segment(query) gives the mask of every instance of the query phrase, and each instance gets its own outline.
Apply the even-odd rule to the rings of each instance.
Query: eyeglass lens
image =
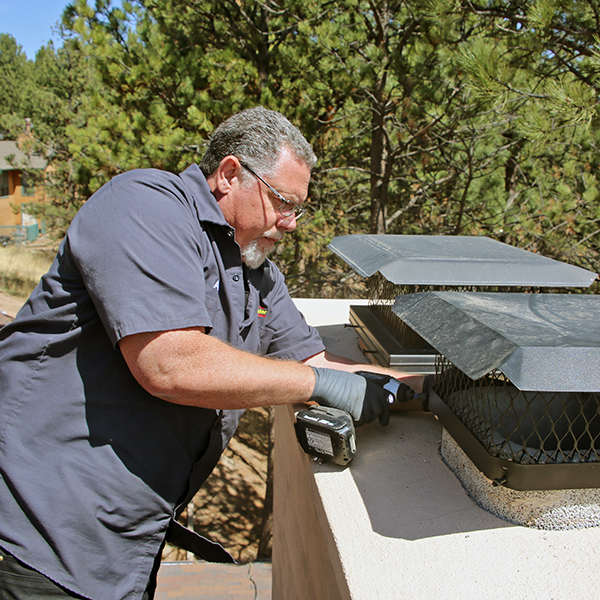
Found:
[[[241,166],[247,170],[269,188],[277,197],[282,202],[278,209],[281,215],[285,217],[289,217],[294,215],[297,220],[305,213],[305,209],[295,202],[286,199],[276,190],[252,169],[242,161],[240,161]]]

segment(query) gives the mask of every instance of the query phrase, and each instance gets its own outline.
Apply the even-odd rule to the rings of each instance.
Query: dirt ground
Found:
[[[15,297],[4,293],[0,292],[0,315],[7,317],[14,318],[24,302],[24,299]]]
[[[257,559],[266,560],[271,556],[270,511],[264,511],[266,488],[270,431],[270,414],[268,408],[249,410],[243,417],[237,432],[213,473],[193,500],[193,513],[188,520],[184,512],[183,523],[224,546],[238,562],[250,562]],[[10,322],[16,315],[25,300],[0,292],[0,326]],[[168,561],[189,559],[185,551],[167,546],[162,558]],[[261,534],[263,537],[260,552]],[[266,537],[262,534],[265,527]]]

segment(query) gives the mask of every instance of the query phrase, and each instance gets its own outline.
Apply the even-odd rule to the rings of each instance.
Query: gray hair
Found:
[[[298,129],[280,113],[259,106],[243,111],[232,116],[221,124],[211,136],[209,146],[200,164],[200,168],[206,176],[212,174],[226,156],[233,155],[263,176],[273,175],[277,163],[283,150],[288,149],[296,159],[306,164],[309,169],[313,168],[317,160],[312,148]]]

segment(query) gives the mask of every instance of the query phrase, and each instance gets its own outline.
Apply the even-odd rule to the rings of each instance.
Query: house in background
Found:
[[[0,239],[5,240],[10,239],[14,241],[31,241],[36,238],[39,232],[40,225],[32,215],[27,212],[28,205],[43,202],[45,198],[43,189],[32,184],[24,169],[36,169],[45,170],[48,162],[42,157],[34,154],[28,155],[20,150],[16,141],[0,140]]]

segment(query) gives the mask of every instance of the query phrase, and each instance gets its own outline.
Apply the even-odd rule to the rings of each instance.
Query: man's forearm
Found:
[[[309,401],[315,382],[314,372],[309,366],[293,361],[286,361],[264,358],[239,350],[204,333],[200,327],[180,330],[132,335],[122,339],[119,346],[132,373],[140,385],[154,396],[174,403],[218,409],[234,409],[268,405],[298,403]]]

